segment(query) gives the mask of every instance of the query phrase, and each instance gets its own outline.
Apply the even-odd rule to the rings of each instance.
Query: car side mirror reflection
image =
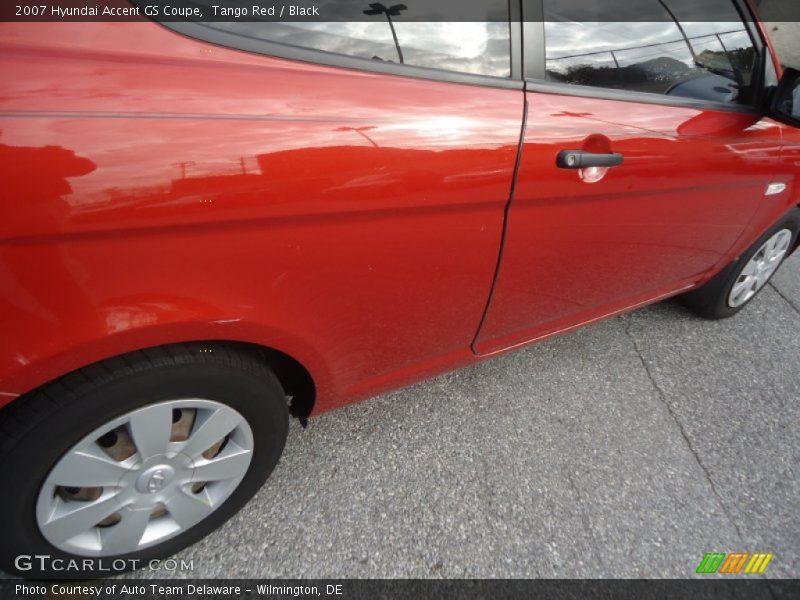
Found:
[[[787,68],[779,84],[772,97],[769,113],[771,117],[781,122],[789,124],[796,127],[800,127],[800,71],[795,69]]]

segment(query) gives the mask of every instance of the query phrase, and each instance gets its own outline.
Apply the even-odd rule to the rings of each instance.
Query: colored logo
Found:
[[[773,553],[744,553],[706,553],[696,571],[701,574],[712,574],[716,573],[727,574],[763,574],[774,555]]]

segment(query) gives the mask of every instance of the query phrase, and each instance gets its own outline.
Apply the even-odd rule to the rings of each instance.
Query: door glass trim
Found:
[[[522,0],[508,0],[509,7],[510,43],[511,73],[510,78],[516,80],[523,80],[524,63],[523,50],[524,45],[522,23]]]
[[[540,0],[534,3],[526,3],[525,8],[523,28],[523,45],[525,72],[526,79],[546,79],[546,62],[545,29],[543,14],[543,6]]]
[[[640,92],[554,82],[548,80],[534,79],[527,79],[525,87],[526,91],[531,92],[599,99],[667,106],[692,108],[702,110],[709,110],[739,113],[751,115],[763,115],[763,113],[752,106],[737,104],[715,102]]]

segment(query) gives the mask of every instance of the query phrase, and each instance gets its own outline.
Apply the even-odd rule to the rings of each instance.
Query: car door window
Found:
[[[546,78],[551,81],[586,86],[617,89],[735,104],[752,104],[758,53],[733,0],[638,0],[634,3],[603,0],[545,0]]]
[[[379,10],[370,10],[368,2],[356,10],[351,7],[343,17],[359,18],[359,21],[329,21],[265,22],[240,20],[230,22],[214,21],[203,23],[207,28],[247,38],[281,45],[287,48],[309,49],[377,62],[401,64],[471,74],[510,78],[511,70],[509,9],[507,0],[482,0],[485,7],[485,22],[445,22],[447,14],[437,13],[437,3],[406,0],[406,4],[390,6],[397,11],[388,16]],[[341,5],[341,0],[317,1],[321,14],[336,14]],[[215,0],[203,0],[210,6]]]

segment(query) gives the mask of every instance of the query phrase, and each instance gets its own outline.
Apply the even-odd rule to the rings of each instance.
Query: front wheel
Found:
[[[800,228],[800,209],[796,209],[789,213],[771,228],[737,260],[725,270],[703,286],[687,294],[683,297],[687,305],[702,317],[710,319],[721,319],[733,316],[751,302],[770,280],[793,248]]]
[[[152,559],[166,557],[191,544],[219,526],[248,501],[272,471],[282,452],[288,429],[288,410],[285,396],[277,379],[256,355],[228,347],[187,344],[139,352],[89,367],[48,385],[0,413],[0,476],[5,492],[0,503],[0,530],[4,531],[0,567],[26,577],[86,577],[112,567],[115,573],[140,567]]]

